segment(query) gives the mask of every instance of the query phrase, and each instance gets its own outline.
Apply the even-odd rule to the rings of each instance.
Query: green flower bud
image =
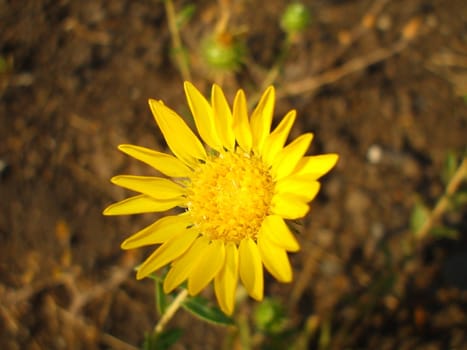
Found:
[[[293,3],[288,6],[285,11],[281,19],[281,27],[285,32],[289,34],[293,34],[298,33],[302,31],[310,24],[311,20],[311,15],[309,11],[306,6],[301,3]]]
[[[202,55],[207,66],[216,70],[233,71],[237,70],[243,61],[244,53],[244,48],[241,42],[237,41],[228,32],[223,34],[210,36],[205,39],[202,44]]]

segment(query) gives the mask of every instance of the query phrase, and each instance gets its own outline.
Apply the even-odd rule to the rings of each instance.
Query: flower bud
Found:
[[[215,70],[234,71],[238,69],[243,60],[244,54],[244,48],[241,42],[232,37],[232,35],[228,33],[224,33],[219,35],[212,35],[203,40],[202,47],[202,55],[207,66]]]
[[[288,5],[281,19],[281,27],[286,33],[290,34],[294,34],[298,33],[302,31],[310,24],[311,20],[311,16],[310,12],[304,4],[296,2]]]

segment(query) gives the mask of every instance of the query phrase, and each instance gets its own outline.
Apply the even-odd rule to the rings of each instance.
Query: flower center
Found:
[[[256,239],[262,223],[264,219],[269,213],[274,188],[274,184],[268,168],[259,157],[238,152],[234,153],[223,153],[216,157],[210,159],[196,170],[191,180],[191,187],[188,193],[188,210],[192,217],[194,225],[198,227],[201,233],[213,240],[218,239],[238,243],[243,239],[248,237]]]

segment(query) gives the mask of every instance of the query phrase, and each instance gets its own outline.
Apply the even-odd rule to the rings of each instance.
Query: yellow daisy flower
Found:
[[[283,219],[297,219],[306,215],[309,209],[308,203],[316,196],[320,187],[318,180],[336,164],[338,156],[334,154],[304,156],[314,135],[306,133],[284,146],[296,116],[294,109],[288,113],[271,133],[270,131],[275,100],[275,91],[272,86],[266,90],[249,119],[245,94],[241,89],[236,93],[232,111],[219,85],[212,85],[211,104],[190,82],[184,84],[187,99],[198,131],[207,148],[178,115],[160,101],[148,100],[151,110],[174,156],[134,145],[119,145],[121,151],[151,166],[167,177],[121,175],[110,179],[114,184],[141,193],[135,196],[113,204],[104,210],[104,215],[122,215],[165,211],[175,207],[184,208],[183,213],[164,217],[126,239],[122,244],[122,249],[131,249],[149,245],[160,245],[139,267],[136,278],[141,279],[170,263],[170,268],[163,283],[164,291],[168,294],[186,280],[189,294],[196,295],[213,280],[215,293],[221,309],[228,315],[233,313],[236,287],[239,278],[251,297],[260,301],[263,297],[263,266],[280,282],[292,281],[292,271],[287,252],[299,251],[299,245]]]

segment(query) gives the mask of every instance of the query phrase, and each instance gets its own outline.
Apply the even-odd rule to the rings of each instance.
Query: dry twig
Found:
[[[320,87],[334,82],[350,74],[361,70],[371,65],[384,60],[398,53],[408,46],[409,41],[402,39],[395,43],[389,48],[380,48],[368,54],[351,60],[339,67],[332,69],[313,77],[306,78],[300,81],[284,85],[278,93],[278,96],[291,95],[298,95],[316,90]]]
[[[444,195],[440,198],[432,211],[422,227],[415,233],[415,237],[420,241],[424,239],[428,234],[432,228],[434,224],[436,224],[449,207],[450,203],[450,199],[457,190],[463,181],[467,179],[467,157],[464,157],[460,165],[451,179],[446,188]]]

